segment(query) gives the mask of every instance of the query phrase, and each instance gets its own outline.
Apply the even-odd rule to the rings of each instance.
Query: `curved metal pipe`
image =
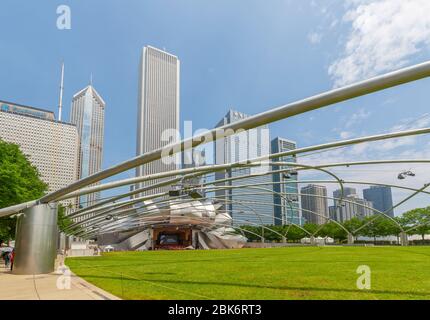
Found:
[[[190,149],[204,143],[207,143],[206,139],[210,133],[213,141],[234,134],[237,129],[246,130],[258,127],[273,122],[344,101],[403,84],[425,78],[430,76],[430,62],[426,62],[420,64],[405,68],[350,85],[282,106],[212,130],[208,133],[199,135],[168,146],[172,151],[169,155]],[[40,199],[40,203],[45,203],[53,201],[62,196],[107,178],[136,167],[156,160],[161,159],[166,148],[161,148],[129,160],[97,173],[82,179],[64,188],[48,194]]]

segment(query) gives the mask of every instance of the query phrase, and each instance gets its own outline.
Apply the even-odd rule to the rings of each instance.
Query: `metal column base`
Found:
[[[405,232],[401,232],[400,235],[400,242],[401,246],[408,246],[409,242],[408,244],[408,236]]]
[[[41,204],[27,209],[18,217],[16,233],[16,241],[15,246],[16,254],[13,269],[13,274],[46,274],[54,271],[57,245],[57,225],[58,213],[56,204]]]
[[[66,237],[67,237],[63,232],[59,232],[58,235],[58,241],[57,248],[57,252],[60,253],[64,254],[66,250]]]
[[[310,236],[310,245],[316,245],[316,241],[314,236]]]
[[[352,234],[348,234],[347,237],[347,243],[350,244],[354,244],[354,236]]]

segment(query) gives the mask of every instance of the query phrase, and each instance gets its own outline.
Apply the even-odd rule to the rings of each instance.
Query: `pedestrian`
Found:
[[[7,268],[9,267],[10,261],[10,252],[5,252],[4,256],[5,266]]]
[[[10,254],[10,265],[11,265],[10,269],[12,272],[14,263],[15,255],[15,247]]]

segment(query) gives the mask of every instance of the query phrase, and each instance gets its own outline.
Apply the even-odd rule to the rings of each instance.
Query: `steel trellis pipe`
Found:
[[[202,134],[168,146],[172,151],[171,155],[180,151],[188,150],[201,144],[206,143],[205,139],[210,134],[213,141],[233,134],[237,129],[246,130],[258,127],[273,122],[344,101],[403,84],[425,78],[430,76],[430,62],[424,62],[424,63],[405,68],[350,85],[282,106],[212,130],[208,133]],[[160,148],[129,160],[97,173],[73,183],[67,187],[46,195],[40,199],[40,203],[45,203],[53,201],[62,196],[74,191],[112,176],[136,167],[162,158],[165,148]]]

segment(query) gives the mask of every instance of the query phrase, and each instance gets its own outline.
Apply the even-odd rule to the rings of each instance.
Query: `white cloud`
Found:
[[[341,131],[340,133],[340,137],[343,139],[348,139],[354,136],[355,135],[351,132],[347,131]]]
[[[345,127],[348,128],[354,125],[359,123],[363,120],[367,119],[371,114],[371,112],[368,112],[363,109],[361,109],[356,113],[352,114],[348,119],[345,124]]]
[[[308,39],[311,44],[317,44],[321,43],[322,37],[322,33],[312,32],[308,34]]]
[[[331,64],[328,71],[334,82],[335,88],[371,77],[406,65],[414,55],[424,50],[430,49],[430,0],[349,0],[346,13],[343,18],[344,22],[351,24],[351,30],[349,34],[341,56]]]

